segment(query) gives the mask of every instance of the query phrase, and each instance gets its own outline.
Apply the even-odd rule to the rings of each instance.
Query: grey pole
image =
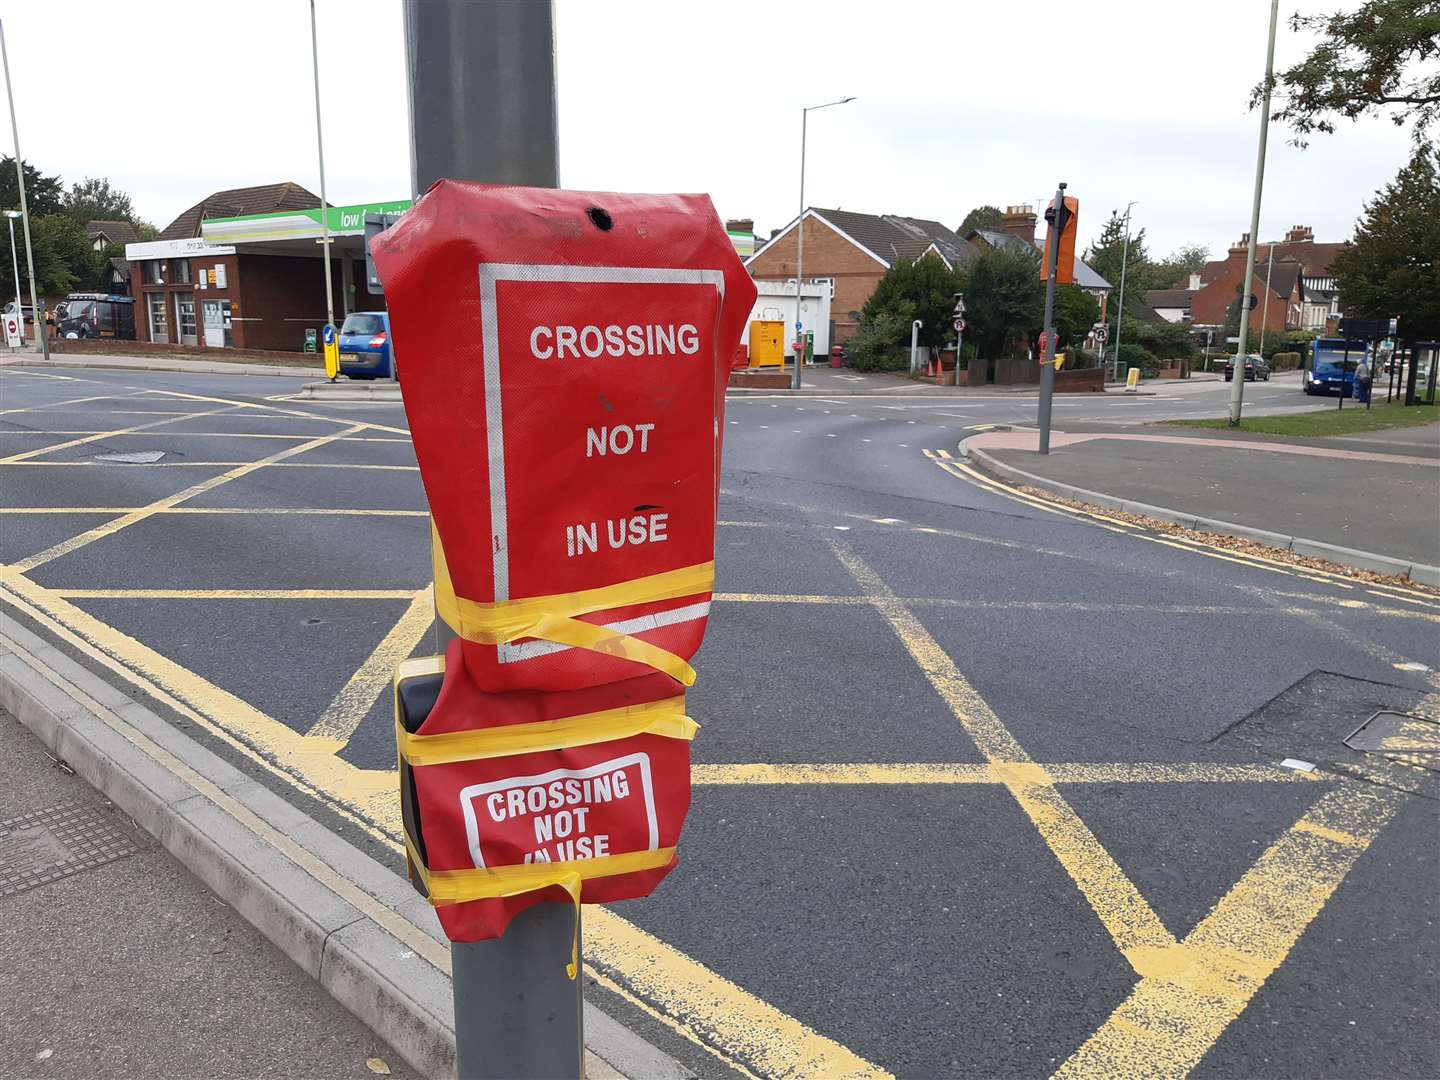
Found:
[[[1261,326],[1259,346],[1259,351],[1262,356],[1268,315],[1268,307],[1271,290],[1271,276],[1273,271],[1274,253],[1275,244],[1273,242],[1269,247],[1269,253],[1267,261],[1267,273],[1265,283],[1265,294],[1263,300]]]
[[[12,128],[23,231],[26,245],[27,264],[32,302],[32,324],[44,358],[49,359],[48,341],[40,315],[40,308],[34,272],[30,225],[23,168],[23,158],[19,144],[14,95],[8,65],[8,56],[2,20],[0,20],[0,59],[3,63]],[[16,312],[20,319],[23,339],[23,307]]]
[[[912,320],[912,328],[910,352],[910,375],[916,375],[919,369],[918,354],[918,338],[919,332],[923,325],[922,320]]]
[[[1250,227],[1240,309],[1239,338],[1235,359],[1229,413],[1229,425],[1234,428],[1240,424],[1244,389],[1244,358],[1246,354],[1249,324],[1249,299],[1253,273],[1262,195],[1273,78],[1273,65],[1279,0],[1271,0],[1269,34]]]
[[[1047,261],[1047,282],[1044,312],[1044,346],[1041,358],[1040,386],[1038,407],[1039,453],[1048,456],[1049,450],[1054,374],[1053,362],[1057,335],[1052,327],[1061,230],[1060,219],[1064,206],[1064,191],[1067,185],[1062,181],[1058,186],[1054,203],[1055,220],[1048,231],[1045,257]]]
[[[1137,202],[1132,201],[1127,204],[1125,219],[1125,234],[1122,252],[1122,270],[1115,323],[1114,359],[1113,366],[1115,380],[1119,380],[1119,349],[1121,338],[1121,320],[1123,316],[1123,302],[1128,261],[1128,246],[1130,238],[1130,223],[1131,209]]]
[[[411,148],[412,194],[417,197],[441,178],[548,187],[559,186],[553,5],[546,0],[518,3],[495,0],[405,0],[404,19]],[[502,1078],[580,1078],[583,1074],[583,972],[571,981],[564,972],[577,926],[570,903],[541,903],[516,916],[501,939],[451,945],[458,1079],[495,1080]],[[435,623],[435,648],[440,652],[454,635],[438,617]]]
[[[334,325],[333,285],[332,278],[330,239],[328,225],[329,202],[327,198],[324,163],[320,95],[320,79],[318,69],[318,35],[316,21],[315,0],[310,0],[310,10],[312,29],[312,62],[314,81],[314,88],[321,205],[322,239],[326,301],[327,323]]]
[[[14,218],[19,215],[19,211],[6,210],[5,214],[9,225],[9,232],[12,251],[12,264],[15,277],[15,298],[17,318],[20,322],[22,343],[23,341],[23,306],[21,290],[21,282],[18,265],[18,252],[16,246],[14,226]]]
[[[803,341],[803,319],[801,313],[803,282],[803,259],[804,251],[803,226],[805,210],[805,171],[808,112],[854,101],[853,95],[817,106],[802,108],[802,139],[800,173],[800,205],[797,223],[797,299],[795,329],[795,339]],[[792,389],[799,390],[802,384],[801,369],[804,357],[803,344],[797,351],[792,379]]]

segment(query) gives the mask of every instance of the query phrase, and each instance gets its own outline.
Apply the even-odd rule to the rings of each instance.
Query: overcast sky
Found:
[[[753,217],[762,237],[793,218],[797,208],[800,108],[851,94],[858,100],[811,115],[806,204],[934,218],[954,227],[973,205],[1039,202],[1063,179],[1081,202],[1081,242],[1095,235],[1110,210],[1132,200],[1155,257],[1191,241],[1222,253],[1248,226],[1259,119],[1246,109],[1249,91],[1263,73],[1268,4],[1261,0],[1214,0],[1186,6],[1140,0],[957,2],[953,0],[556,0],[562,184],[581,189],[708,192],[724,217]],[[102,174],[131,195],[140,214],[160,227],[214,190],[290,179],[318,192],[307,0],[53,0],[5,7],[4,21],[24,155],[42,170],[70,181]],[[400,0],[317,0],[328,182],[332,203],[357,203],[409,195]],[[1294,224],[1310,224],[1321,241],[1347,238],[1365,200],[1409,158],[1409,135],[1382,121],[1368,121],[1298,149],[1272,127],[1260,235],[1268,239]],[[1283,26],[1288,13],[1339,7],[1341,0],[1283,0],[1277,69],[1303,56],[1307,44]]]

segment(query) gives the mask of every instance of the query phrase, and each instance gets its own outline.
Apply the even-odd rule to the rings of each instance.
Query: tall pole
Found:
[[[803,347],[799,345],[803,334],[802,302],[803,286],[804,230],[805,200],[804,194],[808,108],[802,108],[802,130],[800,176],[800,196],[799,215],[797,225],[797,296],[795,326],[795,339],[797,343],[792,380],[792,390],[800,390],[802,385]]]
[[[312,29],[312,60],[314,79],[314,89],[321,204],[320,213],[322,228],[322,239],[327,323],[334,325],[334,313],[330,237],[328,226],[328,216],[329,206],[326,189],[323,147],[323,136],[321,119],[320,80],[318,68],[318,36],[316,18],[315,0],[310,0],[310,10]]]
[[[1121,338],[1121,321],[1123,317],[1123,303],[1128,262],[1128,247],[1130,240],[1130,228],[1131,210],[1136,201],[1131,201],[1127,205],[1124,221],[1125,227],[1124,243],[1122,251],[1122,270],[1115,322],[1114,349],[1113,359],[1114,379],[1119,380],[1119,350]]]
[[[1044,311],[1043,349],[1041,359],[1040,385],[1038,409],[1039,453],[1048,456],[1049,448],[1054,377],[1053,363],[1057,336],[1053,324],[1054,303],[1058,268],[1058,254],[1062,229],[1062,216],[1064,212],[1064,191],[1067,185],[1062,181],[1058,186],[1053,205],[1053,219],[1047,232],[1045,256],[1047,267],[1046,296]]]
[[[1262,357],[1268,318],[1268,306],[1271,293],[1271,276],[1273,271],[1274,253],[1274,242],[1269,247],[1269,254],[1267,260],[1267,272],[1265,282],[1265,294],[1263,300],[1259,347],[1259,351]]]
[[[1274,54],[1279,0],[1271,0],[1268,44],[1251,216],[1240,310],[1239,337],[1235,359],[1229,414],[1230,427],[1237,427],[1241,421],[1244,384],[1244,358],[1246,353],[1249,324],[1249,298],[1254,269],[1255,254],[1262,195],[1272,88]]]
[[[2,19],[0,21],[0,59],[3,63],[12,128],[22,224],[26,247],[27,264],[32,302],[32,324],[44,358],[49,359],[48,339],[44,330],[34,272],[30,224],[23,168],[23,159],[19,143],[14,96],[8,64],[8,56]],[[23,306],[16,311],[20,319],[23,338]]]
[[[800,204],[797,222],[797,296],[795,330],[796,341],[803,343],[797,348],[791,388],[798,391],[802,384],[801,368],[804,358],[802,305],[803,277],[805,196],[804,192],[808,112],[847,103],[856,99],[852,95],[820,105],[802,108],[802,129],[800,175]]]
[[[404,20],[412,193],[417,198],[441,178],[542,187],[559,186],[553,3],[547,0],[514,3],[474,2],[470,0],[404,0]],[[458,1080],[577,1078],[583,1075],[583,975],[569,980],[557,959],[568,956],[577,927],[571,904],[544,902],[522,911],[498,940],[451,944]],[[440,653],[454,636],[443,621],[435,619],[435,650]]]

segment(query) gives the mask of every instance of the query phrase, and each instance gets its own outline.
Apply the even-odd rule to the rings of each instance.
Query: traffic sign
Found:
[[[1251,292],[1248,299],[1248,307],[1250,311],[1254,311],[1259,306],[1259,299],[1257,295]]]
[[[322,340],[325,368],[327,377],[333,381],[339,375],[339,350],[335,327],[327,322],[322,331]]]
[[[6,313],[4,317],[4,325],[7,345],[11,348],[19,348],[24,343],[19,318],[15,313]]]
[[[952,322],[952,328],[957,332],[963,332],[966,325],[964,318],[956,317]]]

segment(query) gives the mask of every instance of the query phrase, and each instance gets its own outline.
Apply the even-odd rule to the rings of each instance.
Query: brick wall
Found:
[[[242,254],[241,259],[241,286],[239,310],[236,314],[236,346],[242,348],[299,351],[303,348],[306,328],[312,327],[319,331],[327,321],[324,303],[324,267],[322,259],[291,256]],[[332,258],[333,303],[338,324],[343,310],[341,257]],[[363,291],[364,265],[362,261],[354,265],[355,280]],[[365,294],[356,298],[364,305],[370,298]]]
[[[835,294],[831,304],[831,316],[836,329],[832,343],[843,343],[854,332],[856,325],[849,312],[862,309],[886,271],[885,267],[819,220],[808,218],[804,222],[805,255],[804,272],[805,278],[827,277],[835,279]],[[798,238],[793,229],[762,253],[749,266],[752,276],[761,280],[784,280],[795,278]]]
[[[1202,325],[1224,325],[1229,305],[1236,299],[1238,286],[1244,276],[1243,261],[1238,267],[1227,264],[1220,274],[1191,298],[1192,323]],[[1251,290],[1260,300],[1259,306],[1251,313],[1250,327],[1258,331],[1263,314],[1266,331],[1284,331],[1292,302],[1298,304],[1298,284],[1289,299],[1271,295],[1267,311],[1265,307],[1265,285],[1263,276],[1255,276]]]
[[[165,295],[166,326],[168,343],[180,342],[179,315],[176,304],[176,294],[193,294],[195,302],[195,333],[198,345],[204,345],[204,334],[202,300],[231,300],[233,304],[238,298],[238,275],[239,257],[235,255],[219,256],[189,256],[191,282],[177,282],[180,259],[143,260],[131,263],[132,277],[132,293],[136,299],[135,317],[137,341],[151,341],[150,296],[157,294]],[[226,289],[215,286],[200,287],[201,273],[220,266],[225,267]],[[163,284],[152,284],[146,281],[146,265],[160,263]]]

